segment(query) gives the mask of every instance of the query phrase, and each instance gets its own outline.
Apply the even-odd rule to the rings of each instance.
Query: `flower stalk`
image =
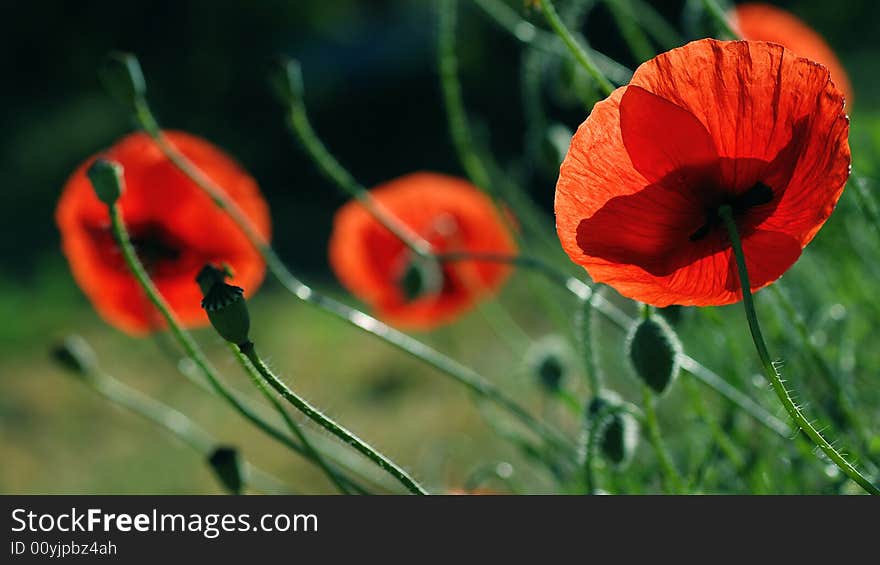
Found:
[[[774,391],[788,414],[802,432],[846,475],[870,494],[880,495],[880,489],[865,477],[836,450],[804,415],[794,401],[771,358],[762,334],[753,300],[743,248],[731,207],[725,204],[718,212],[727,229],[735,256],[742,292],[743,304],[751,335],[765,374],[771,384]]]

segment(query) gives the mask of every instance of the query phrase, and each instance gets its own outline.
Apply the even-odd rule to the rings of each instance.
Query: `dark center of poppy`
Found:
[[[138,227],[131,232],[131,242],[135,249],[138,256],[148,271],[152,272],[158,269],[161,265],[178,260],[182,254],[179,246],[161,225],[154,223],[150,223]]]
[[[698,241],[704,238],[717,226],[721,224],[722,220],[719,213],[720,208],[724,205],[730,206],[735,216],[740,216],[751,208],[772,202],[773,198],[773,190],[764,183],[759,181],[748,190],[738,195],[724,199],[720,202],[706,209],[706,219],[704,224],[689,236],[690,241]]]

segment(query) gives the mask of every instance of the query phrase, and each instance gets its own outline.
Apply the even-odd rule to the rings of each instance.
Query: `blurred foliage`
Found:
[[[66,177],[80,161],[132,129],[131,122],[101,89],[95,70],[107,50],[124,49],[137,53],[145,70],[152,105],[164,126],[191,131],[224,146],[258,178],[272,208],[278,250],[297,271],[327,282],[325,252],[333,211],[345,200],[320,176],[285,129],[282,110],[266,79],[276,54],[296,55],[304,66],[307,102],[317,131],[342,162],[367,186],[419,168],[462,174],[449,140],[434,62],[435,18],[432,2],[407,0],[312,0],[241,2],[19,2],[6,6],[4,35],[0,162],[6,183],[0,198],[0,400],[0,492],[218,492],[222,491],[200,458],[149,425],[99,399],[51,365],[47,353],[53,341],[75,331],[90,338],[108,372],[181,409],[249,457],[302,490],[331,490],[317,472],[245,426],[221,405],[184,381],[172,354],[164,364],[157,361],[167,349],[159,340],[131,340],[101,323],[75,286],[59,251],[52,211]],[[255,331],[276,368],[310,398],[414,472],[432,488],[464,484],[471,472],[492,461],[512,461],[516,470],[512,479],[539,492],[552,492],[552,481],[509,445],[497,441],[466,394],[433,371],[291,299],[270,282],[254,301]],[[810,328],[812,340],[852,394],[869,437],[829,430],[847,446],[880,462],[880,409],[877,281],[878,234],[865,220],[850,185],[830,221],[781,284]],[[765,431],[701,385],[690,388],[685,374],[659,406],[665,436],[680,467],[693,479],[692,489],[716,492],[845,492],[849,488],[832,467],[817,464],[809,449]],[[518,175],[544,210],[552,210],[554,166],[531,166],[521,158],[529,128],[521,86],[528,83],[520,69],[534,62],[543,81],[573,72],[565,61],[528,52],[467,1],[460,12],[459,51],[465,100],[482,143],[492,148],[502,168]],[[775,1],[808,21],[836,48],[856,87],[852,140],[855,170],[867,175],[869,195],[880,189],[880,79],[877,75],[879,11],[873,0],[851,0],[831,6],[826,0]],[[739,308],[680,310],[675,324],[686,350],[783,418],[783,413],[761,377]],[[525,371],[521,351],[506,349],[479,312],[425,339],[481,371],[573,435],[580,424]],[[829,391],[776,300],[765,291],[756,297],[774,353],[785,361],[784,372],[799,391],[809,413],[826,424]],[[554,321],[532,303],[530,277],[518,276],[499,298],[534,339],[552,331]],[[628,399],[638,398],[636,383],[623,361],[623,335],[602,322],[597,329],[600,357],[613,387]],[[572,130],[584,119],[583,93],[554,82],[537,86],[550,120]],[[606,486],[628,492],[656,492],[660,482],[650,450],[643,441],[631,467],[605,475]],[[636,65],[603,4],[590,13],[583,31],[594,47],[632,68]],[[208,331],[198,334],[241,389],[248,387],[217,338]],[[722,429],[738,445],[743,461],[737,466],[719,445],[713,428]],[[679,30],[683,1],[650,2]],[[586,398],[581,373],[566,385],[575,397]],[[560,305],[570,313],[572,298],[560,293]],[[514,0],[508,3],[543,26]]]

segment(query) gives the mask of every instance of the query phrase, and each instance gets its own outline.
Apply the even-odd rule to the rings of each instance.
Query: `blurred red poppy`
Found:
[[[119,162],[124,168],[125,191],[119,202],[124,220],[139,257],[159,290],[185,326],[199,326],[209,323],[204,311],[200,306],[201,292],[194,278],[206,263],[227,263],[233,271],[235,283],[250,292],[255,291],[263,279],[265,266],[260,256],[233,222],[191,181],[170,162],[146,134],[134,133],[122,139],[99,156]],[[85,173],[97,155],[83,162],[67,181],[56,211],[56,220],[62,236],[62,247],[77,282],[102,317],[118,328],[134,336],[164,327],[164,322],[152,306],[127,268],[111,233],[107,207],[97,199]],[[269,210],[254,180],[231,158],[209,142],[183,132],[165,132],[167,139],[200,169],[224,189],[267,239],[270,234]]]
[[[342,284],[350,291],[376,310],[380,317],[401,327],[427,329],[451,321],[474,305],[480,298],[497,289],[510,273],[509,266],[491,262],[457,261],[436,265],[437,283],[414,296],[408,294],[404,279],[418,261],[404,244],[356,201],[350,201],[336,213],[329,249],[330,264]],[[517,247],[490,199],[465,180],[434,173],[420,172],[398,178],[370,190],[375,201],[430,244],[434,253],[467,252],[511,255]]]
[[[770,284],[792,265],[830,215],[849,175],[848,117],[843,113],[843,94],[829,81],[827,69],[776,44],[746,41],[724,42],[707,39],[664,53],[638,67],[630,84],[596,105],[574,137],[560,171],[555,202],[558,235],[571,260],[585,267],[594,280],[609,284],[627,297],[654,305],[719,305],[739,301],[741,294],[729,238],[717,213],[723,204],[732,206],[743,241],[753,291]]]
[[[848,102],[852,102],[852,90],[848,76],[834,52],[821,36],[796,16],[778,7],[761,3],[747,3],[735,6],[729,15],[733,28],[739,32],[743,39],[779,43],[796,54],[824,65],[829,69],[831,78],[843,93]]]

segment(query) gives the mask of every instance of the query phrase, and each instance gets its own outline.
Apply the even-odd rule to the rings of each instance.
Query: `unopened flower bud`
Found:
[[[124,189],[123,168],[119,163],[105,159],[99,158],[88,168],[87,174],[97,197],[105,204],[109,206],[113,206],[121,196]]]
[[[222,446],[215,449],[208,458],[208,462],[217,477],[223,486],[232,494],[240,494],[244,485],[242,464],[239,455],[238,450],[233,447]]]
[[[600,429],[599,449],[604,459],[616,467],[621,468],[626,466],[629,462],[638,445],[639,433],[639,425],[635,418],[627,412],[621,411],[612,414],[599,423]]]
[[[549,335],[536,342],[528,352],[526,361],[530,372],[535,376],[540,384],[550,391],[558,391],[569,373],[573,362],[573,354],[569,345],[562,337],[555,335]]]
[[[444,282],[442,267],[436,259],[431,258],[413,257],[406,265],[398,281],[399,287],[406,301],[413,301],[419,298],[439,294],[442,290]]]
[[[662,317],[653,314],[633,324],[627,340],[628,355],[637,376],[657,394],[665,392],[677,376],[680,370],[679,357],[681,350],[681,345],[676,335]]]
[[[221,337],[228,341],[237,345],[241,345],[249,342],[250,319],[242,288],[224,283],[227,272],[208,265],[202,269],[197,277],[197,281],[202,289],[204,295],[200,305],[205,310],[212,325]]]
[[[138,60],[134,55],[124,52],[110,52],[100,70],[100,77],[111,95],[124,105],[132,107],[146,96],[146,83]]]
[[[66,338],[60,343],[51,349],[51,354],[53,359],[62,367],[74,373],[81,375],[87,374],[97,366],[97,360],[94,351],[85,339],[77,335],[71,335]]]
[[[626,404],[621,397],[612,391],[603,390],[590,401],[587,410],[587,417],[593,420],[591,426],[596,426],[597,444],[600,453],[607,462],[619,469],[624,467],[628,464],[638,445],[639,435],[639,424],[629,411]]]

